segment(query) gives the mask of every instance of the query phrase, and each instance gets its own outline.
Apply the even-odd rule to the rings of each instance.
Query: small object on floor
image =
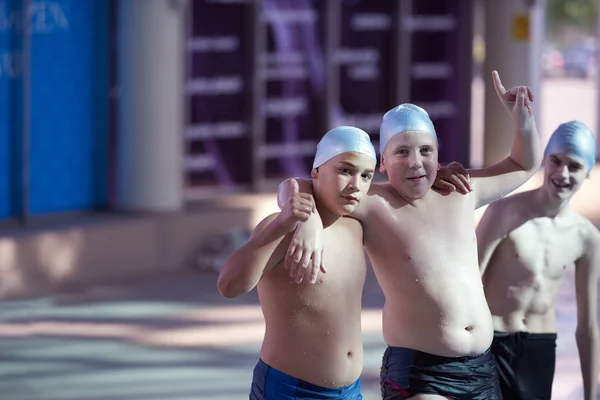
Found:
[[[219,273],[221,267],[226,258],[234,251],[244,245],[250,237],[250,231],[245,229],[236,228],[224,234],[213,236],[202,245],[199,254],[196,258],[193,268],[202,271],[209,271]]]

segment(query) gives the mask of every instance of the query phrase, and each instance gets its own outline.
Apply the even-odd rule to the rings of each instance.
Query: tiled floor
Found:
[[[256,361],[263,330],[262,315],[254,293],[237,300],[229,300],[219,297],[215,287],[216,275],[189,271],[182,271],[94,289],[87,292],[29,301],[5,302],[0,307],[0,398],[4,400],[50,400],[190,400],[194,399],[223,400],[246,399],[253,366]],[[573,335],[575,319],[572,279],[569,275],[560,293],[558,302],[559,336],[557,368],[553,400],[582,399],[578,359]],[[363,377],[363,393],[366,400],[378,399],[378,372],[384,345],[381,334],[380,308],[383,298],[375,279],[370,274],[365,289],[363,318],[365,346],[365,367]]]

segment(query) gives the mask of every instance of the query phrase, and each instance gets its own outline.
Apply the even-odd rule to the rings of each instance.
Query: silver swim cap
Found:
[[[343,153],[350,152],[356,152],[369,156],[375,163],[377,160],[376,153],[369,136],[366,132],[358,128],[349,126],[340,126],[331,130],[324,135],[318,144],[313,166],[313,168],[317,168],[334,157]]]
[[[595,164],[596,160],[596,141],[591,131],[586,125],[579,121],[571,121],[562,124],[554,131],[547,145],[544,153],[544,157],[554,154],[562,154],[574,156],[582,160],[585,165],[591,170]]]
[[[398,106],[390,110],[384,115],[380,128],[380,154],[383,154],[389,140],[397,134],[410,131],[418,131],[430,134],[435,137],[437,142],[437,136],[432,122],[427,112],[422,108],[414,104],[406,103]]]

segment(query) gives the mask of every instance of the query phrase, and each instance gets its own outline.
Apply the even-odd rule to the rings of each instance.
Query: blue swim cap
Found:
[[[562,154],[577,157],[591,170],[595,164],[596,160],[596,141],[591,131],[586,125],[579,121],[571,121],[562,124],[554,131],[547,145],[544,153],[544,157],[554,154]]]
[[[390,110],[384,115],[380,128],[380,153],[383,154],[389,140],[397,134],[410,131],[418,131],[430,134],[437,140],[437,136],[432,122],[427,112],[422,108],[414,104],[406,103],[398,106]]]
[[[343,153],[350,152],[356,152],[369,156],[375,163],[377,162],[376,153],[369,136],[366,132],[358,128],[350,126],[340,126],[331,130],[324,135],[318,144],[313,166],[313,168],[317,168],[332,158]]]

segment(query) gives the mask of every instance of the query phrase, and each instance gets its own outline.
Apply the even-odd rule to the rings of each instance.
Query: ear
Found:
[[[386,168],[384,162],[384,158],[383,153],[381,156],[379,170],[381,174],[386,174]]]
[[[318,179],[318,168],[315,168],[311,170],[311,178],[314,180]]]
[[[441,168],[441,165],[438,161],[437,166],[437,167],[438,172]]]

